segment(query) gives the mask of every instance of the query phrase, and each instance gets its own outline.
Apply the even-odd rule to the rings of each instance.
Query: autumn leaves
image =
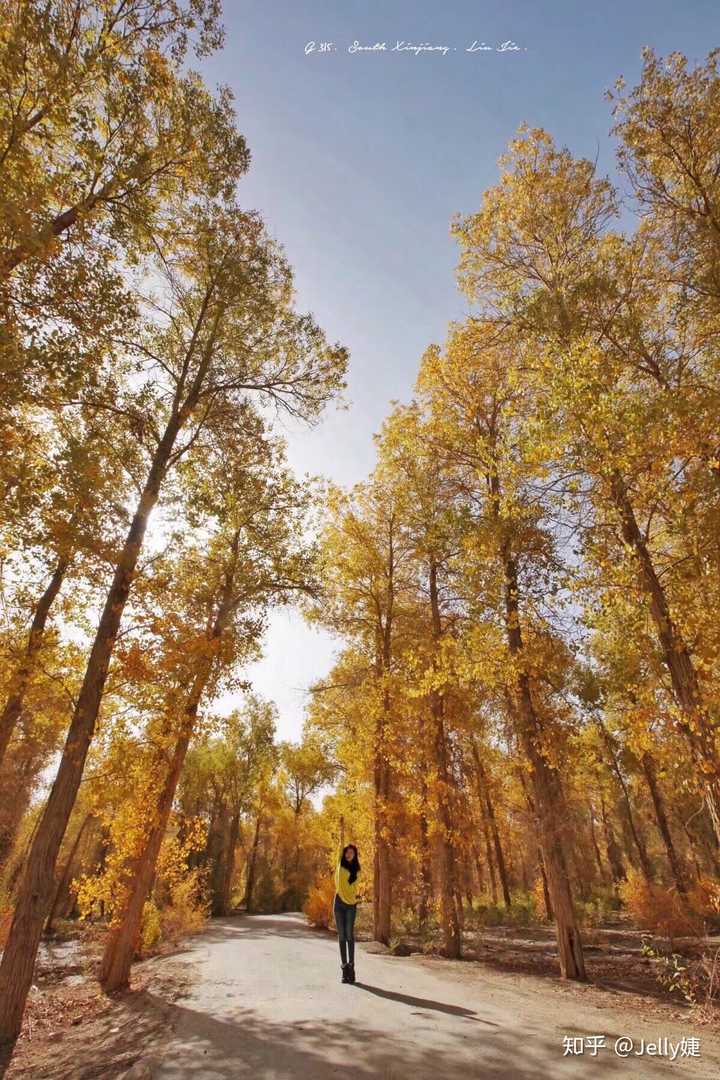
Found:
[[[124,3],[15,4],[2,31],[7,139],[1,157],[4,199],[3,273],[4,361],[10,375],[3,411],[20,447],[19,466],[6,466],[5,482],[12,495],[5,526],[23,585],[17,601],[18,628],[31,619],[34,626],[24,646],[18,641],[3,722],[5,741],[10,746],[44,646],[49,614],[64,580],[90,592],[90,608],[65,603],[65,619],[81,618],[86,641],[84,670],[75,686],[59,768],[25,862],[0,973],[0,1038],[10,1044],[18,1033],[42,926],[52,899],[54,870],[102,708],[112,714],[124,673],[113,661],[128,604],[139,623],[132,632],[144,657],[151,656],[153,692],[135,668],[130,707],[138,722],[149,704],[156,711],[148,770],[158,781],[149,793],[146,822],[125,854],[129,881],[102,969],[108,987],[126,983],[143,909],[187,748],[206,693],[256,648],[268,606],[314,587],[313,556],[303,540],[311,493],[290,475],[268,419],[274,409],[311,422],[342,386],[346,352],[328,345],[313,318],[294,312],[291,270],[257,215],[241,210],[233,191],[249,160],[225,91],[213,98],[196,76],[184,74],[183,62],[190,39],[200,53],[220,40],[215,3]],[[41,467],[35,441],[60,463],[59,476]],[[22,567],[22,543],[31,545],[36,563]],[[160,510],[159,535],[148,534],[151,515]],[[47,565],[47,579],[31,577]]]
[[[720,119],[717,54],[693,71],[679,55],[664,62],[647,53],[641,87],[614,101],[620,165],[628,184],[620,190],[540,130],[523,128],[500,162],[501,176],[476,212],[453,223],[460,250],[459,281],[473,308],[467,322],[451,327],[445,347],[431,346],[422,361],[414,404],[394,410],[377,440],[379,464],[368,482],[335,502],[326,537],[326,602],[316,615],[348,640],[331,683],[351,688],[318,700],[317,722],[334,735],[353,775],[352,750],[332,708],[360,730],[375,830],[376,935],[385,941],[394,909],[414,904],[422,915],[434,897],[448,955],[459,955],[464,903],[482,884],[472,830],[489,822],[483,789],[475,794],[480,739],[490,788],[504,792],[506,835],[517,836],[517,818],[530,814],[511,875],[527,878],[538,828],[546,911],[554,913],[562,975],[585,977],[577,908],[596,873],[619,880],[603,860],[594,870],[580,854],[599,799],[610,837],[605,770],[621,778],[631,860],[647,875],[685,882],[655,779],[656,762],[673,781],[678,815],[695,799],[713,848],[720,840],[718,804],[718,539],[720,522],[717,425],[720,385],[717,343],[720,187],[713,127]],[[633,799],[652,817],[667,860],[659,871],[648,861]],[[580,690],[590,674],[596,682],[616,757],[599,744],[592,704]],[[635,228],[620,232],[617,219],[623,202],[636,210]],[[409,866],[392,851],[409,852]]]

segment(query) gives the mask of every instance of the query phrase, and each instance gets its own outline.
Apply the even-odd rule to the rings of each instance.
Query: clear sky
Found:
[[[611,0],[594,4],[564,0],[452,0],[439,3],[418,0],[224,0],[227,41],[223,51],[203,64],[207,81],[233,87],[239,123],[252,152],[251,170],[239,189],[241,203],[262,212],[271,234],[281,241],[295,270],[299,307],[313,312],[331,337],[350,348],[349,412],[330,411],[321,427],[307,433],[288,429],[291,463],[300,472],[321,473],[346,486],[363,479],[373,466],[373,437],[393,400],[410,398],[420,356],[429,343],[443,340],[448,321],[465,310],[453,280],[457,253],[448,228],[453,215],[477,209],[484,189],[497,181],[497,158],[522,121],[546,128],[575,154],[597,159],[601,172],[614,173],[610,107],[603,95],[622,74],[631,86],[639,76],[643,45],[663,53],[678,50],[697,62],[720,43],[719,0]],[[280,613],[273,618],[264,661],[250,671],[258,691],[278,702],[281,738],[299,736],[307,685],[327,671],[334,651],[330,638],[306,628],[298,616]],[[397,42],[445,47],[447,52],[392,51]],[[384,43],[386,50],[348,52],[349,48]],[[519,49],[495,50],[510,41]],[[335,47],[320,51],[323,41]]]

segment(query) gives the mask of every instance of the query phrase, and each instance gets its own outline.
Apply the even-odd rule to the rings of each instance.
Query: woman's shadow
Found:
[[[500,1026],[493,1022],[482,1019],[473,1011],[463,1007],[407,995],[362,983],[356,982],[355,987],[382,998],[394,1001],[419,1009],[432,1010],[456,1016],[495,1027]]]

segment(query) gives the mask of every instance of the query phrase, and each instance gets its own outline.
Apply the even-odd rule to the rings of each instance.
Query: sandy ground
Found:
[[[624,996],[536,977],[498,972],[483,965],[412,956],[405,958],[373,953],[360,944],[356,963],[358,979],[356,986],[340,985],[338,949],[334,937],[308,928],[301,916],[275,915],[216,920],[178,960],[164,960],[166,970],[176,962],[194,968],[189,991],[171,1007],[171,1033],[142,1060],[150,1076],[172,1080],[189,1077],[270,1080],[325,1080],[342,1077],[425,1080],[605,1077],[654,1078],[675,1075],[702,1080],[720,1077],[720,1039],[707,1028],[696,1028],[683,1019],[671,1019],[670,1010],[645,1016]],[[700,1057],[679,1055],[674,1062],[663,1056],[636,1053],[644,1043],[693,1037],[700,1039]],[[563,1038],[605,1035],[605,1045],[592,1057],[587,1046],[582,1055],[563,1055]],[[614,1041],[623,1035],[634,1040],[634,1051],[625,1059],[614,1053]]]

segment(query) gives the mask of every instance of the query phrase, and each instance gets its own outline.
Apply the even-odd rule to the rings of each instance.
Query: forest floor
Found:
[[[580,1077],[586,1073],[654,1079],[674,1071],[699,1080],[720,1076],[720,1038],[715,1024],[658,988],[651,961],[640,952],[641,938],[636,930],[608,928],[586,932],[589,985],[563,983],[558,977],[551,929],[495,927],[468,936],[466,961],[448,961],[421,953],[421,944],[406,935],[391,952],[370,942],[358,946],[356,987],[340,986],[337,944],[332,934],[308,928],[302,915],[242,916],[213,921],[206,930],[170,955],[159,955],[134,966],[132,991],[108,999],[93,979],[100,946],[95,934],[48,943],[43,950],[22,1036],[7,1076],[53,1080],[199,1077],[321,1080],[346,1074],[348,1060],[357,1078],[452,1080],[456,1077]],[[682,1038],[699,1039],[699,1056],[678,1052],[677,1059],[635,1053],[642,1043],[666,1038],[673,1043],[661,1046],[669,1055]],[[563,1054],[563,1037],[606,1036],[595,1057],[585,1042],[582,1054]],[[636,1044],[627,1059],[615,1055],[614,1041],[628,1035]]]

